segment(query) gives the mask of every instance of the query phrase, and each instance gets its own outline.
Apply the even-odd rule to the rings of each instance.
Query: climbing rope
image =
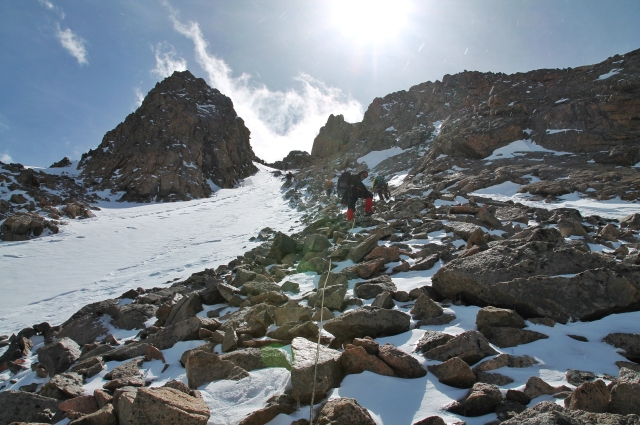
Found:
[[[311,398],[310,413],[309,423],[312,425],[313,415],[313,410],[315,391],[317,372],[317,367],[319,359],[319,350],[321,338],[324,303],[324,299],[326,284],[328,280],[331,267],[331,260],[330,258],[327,274],[322,291],[321,305],[320,316],[320,326],[318,336],[317,347],[314,368],[314,372],[312,392]]]

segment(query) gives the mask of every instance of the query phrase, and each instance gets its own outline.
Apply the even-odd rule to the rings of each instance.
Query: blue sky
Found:
[[[103,135],[136,109],[143,95],[175,69],[188,69],[230,97],[252,133],[252,145],[258,156],[270,161],[280,159],[291,149],[310,150],[315,135],[330,113],[343,113],[348,121],[358,121],[373,99],[427,81],[441,80],[443,75],[469,70],[512,73],[540,68],[560,68],[600,62],[608,57],[640,48],[640,0],[392,0],[315,0],[185,0],[180,2],[165,0],[110,1],[86,0],[7,0],[0,3],[0,160],[45,167],[65,156],[75,159],[101,142]]]

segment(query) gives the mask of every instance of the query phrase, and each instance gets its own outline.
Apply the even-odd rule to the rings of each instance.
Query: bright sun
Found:
[[[333,21],[346,37],[359,42],[381,42],[395,37],[407,21],[409,9],[409,0],[337,0],[332,3],[332,13]]]

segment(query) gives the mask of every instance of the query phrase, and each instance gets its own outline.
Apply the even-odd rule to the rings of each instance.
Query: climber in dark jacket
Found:
[[[363,180],[368,177],[368,173],[366,171],[362,171],[357,174],[352,176],[349,180],[349,188],[346,194],[347,198],[347,204],[348,208],[347,213],[347,220],[354,220],[354,214],[357,199],[365,199],[365,214],[369,215],[373,213],[373,194],[364,186]]]

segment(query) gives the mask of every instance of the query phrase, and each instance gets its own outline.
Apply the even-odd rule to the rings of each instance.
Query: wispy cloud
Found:
[[[171,16],[175,30],[192,40],[194,45],[196,59],[207,75],[209,84],[232,99],[236,111],[244,120],[251,133],[251,144],[256,154],[269,162],[281,159],[291,150],[311,150],[313,141],[319,130],[325,123],[330,114],[343,114],[346,120],[352,122],[362,120],[363,108],[359,102],[346,95],[338,88],[330,87],[306,74],[301,74],[295,78],[298,88],[284,91],[272,91],[264,85],[252,83],[250,75],[244,73],[238,77],[233,77],[231,68],[222,60],[207,51],[208,45],[197,23],[193,22],[186,24],[181,23],[172,10]]]
[[[177,53],[172,45],[166,42],[162,42],[157,44],[153,50],[155,54],[156,62],[156,67],[151,72],[158,77],[163,79],[171,75],[175,71],[183,71],[187,69],[187,61],[177,55]]]
[[[134,106],[134,109],[137,109],[142,103],[144,99],[144,95],[139,87],[135,87],[133,88],[136,98],[136,102]]]
[[[61,44],[71,55],[77,59],[79,64],[83,65],[88,63],[86,58],[87,54],[85,46],[86,41],[81,37],[74,33],[68,28],[64,30],[60,29],[58,24],[56,35]]]
[[[0,161],[6,164],[8,163],[12,163],[13,161],[12,157],[6,153],[2,153],[4,154],[0,154]]]
[[[57,12],[60,17],[60,19],[64,19],[65,18],[65,14],[59,6],[54,5],[51,1],[47,0],[38,0],[39,3],[45,8],[51,11]]]

